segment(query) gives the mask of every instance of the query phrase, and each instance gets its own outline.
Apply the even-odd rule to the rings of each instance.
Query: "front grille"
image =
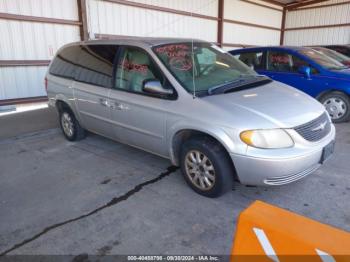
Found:
[[[328,117],[326,112],[319,117],[307,123],[294,128],[295,131],[299,134],[305,139],[312,142],[318,141],[328,135],[331,130],[331,123]]]
[[[303,178],[317,170],[320,166],[320,164],[317,164],[299,173],[285,176],[278,177],[268,178],[264,180],[264,183],[268,185],[282,185],[290,183],[298,180]]]

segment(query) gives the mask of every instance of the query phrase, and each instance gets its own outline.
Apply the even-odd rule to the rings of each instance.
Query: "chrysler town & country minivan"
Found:
[[[148,38],[120,38],[113,40],[98,40],[69,44],[60,49],[51,63],[46,77],[47,89],[50,105],[58,109],[60,124],[64,135],[69,141],[81,140],[85,135],[87,130],[169,159],[173,165],[180,166],[185,179],[192,189],[201,194],[210,197],[216,197],[231,189],[235,178],[246,185],[283,185],[300,179],[312,173],[332,155],[334,146],[335,130],[328,114],[320,103],[300,91],[257,74],[243,63],[215,45],[199,40]]]

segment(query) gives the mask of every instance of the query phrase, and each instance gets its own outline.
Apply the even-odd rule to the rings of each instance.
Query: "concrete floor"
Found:
[[[255,200],[262,200],[345,230],[350,231],[350,170],[348,165],[350,150],[350,124],[337,125],[337,145],[334,157],[314,174],[300,181],[286,186],[269,188],[261,187],[247,187],[237,184],[233,191],[217,199],[208,199],[194,193],[185,183],[179,171],[171,167],[169,161],[95,135],[89,135],[85,140],[75,143],[71,143],[65,140],[52,117],[51,112],[42,109],[40,118],[47,126],[42,126],[33,134],[30,117],[18,127],[18,121],[0,118],[0,219],[0,254],[69,254],[76,255],[85,253],[102,255],[113,254],[229,254],[239,213]],[[8,138],[8,130],[20,130],[24,133],[26,122],[31,133]]]

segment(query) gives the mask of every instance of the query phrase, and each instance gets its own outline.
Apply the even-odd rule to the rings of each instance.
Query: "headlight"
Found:
[[[268,149],[272,149],[292,147],[294,143],[292,139],[287,132],[282,129],[270,129],[262,130],[264,129],[260,130],[250,130],[242,132],[240,135],[241,140],[248,145],[254,147]]]

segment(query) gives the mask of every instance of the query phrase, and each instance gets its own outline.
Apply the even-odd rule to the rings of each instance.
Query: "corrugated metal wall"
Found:
[[[215,19],[209,19],[198,17],[191,17],[184,15],[145,9],[138,7],[98,0],[88,0],[88,11],[90,31],[90,36],[97,34],[142,36],[191,37],[198,38],[213,42],[217,42],[218,29],[216,17],[218,17],[218,0],[146,0],[133,0],[133,2],[157,6],[209,16]],[[238,0],[226,0],[224,4],[224,19],[226,19],[224,26],[224,45],[225,49],[231,49],[236,46],[243,45],[267,45],[279,43],[282,14],[282,7],[255,0],[251,0],[250,2]],[[240,24],[239,22],[248,23],[253,25]],[[267,29],[263,26],[274,28],[272,29]]]
[[[5,19],[0,19],[0,60],[19,60],[25,63],[23,60],[47,60],[51,59],[56,50],[66,43],[80,40],[79,26],[49,23],[20,21]],[[46,70],[46,66],[2,66],[0,69],[0,100],[44,96],[46,95],[44,84],[44,77]],[[30,16],[64,19],[78,21],[77,0],[0,0],[0,13]]]
[[[218,0],[129,0],[132,2],[141,3],[155,6],[164,7],[177,10],[185,11],[189,12],[198,13],[209,16],[217,16],[217,12]]]
[[[261,28],[227,22],[224,23],[224,43],[242,44],[247,46],[252,45],[278,45],[280,40],[280,32],[282,16],[282,7],[274,6],[275,9],[272,9],[255,5],[251,3],[237,0],[231,0],[225,2],[224,18],[227,20],[231,20],[254,24],[262,26]],[[263,27],[271,27],[276,29],[268,29]],[[259,3],[257,0],[253,2]]]
[[[320,6],[338,3],[346,1],[332,0],[314,6],[318,7],[311,9],[308,7],[304,9],[302,8],[288,12],[286,16],[286,30],[284,40],[284,44],[289,45],[309,45],[332,44],[350,44],[350,4],[347,0],[347,4],[319,8]],[[309,27],[325,26],[327,25],[339,25],[334,27],[318,28],[308,28],[297,30],[287,30],[292,28]],[[342,26],[339,24],[348,24],[348,26]]]
[[[24,15],[43,17],[58,18],[63,19],[78,20],[77,2],[74,0],[21,0],[0,0],[0,12]]]
[[[90,35],[98,34],[121,35],[161,37],[191,37],[198,38],[213,42],[217,42],[217,21],[195,17],[191,17],[183,15],[166,12],[152,10],[97,0],[89,0],[88,4],[89,6],[88,11],[90,30]],[[151,5],[155,5],[182,11],[197,13],[210,16],[217,17],[218,0],[180,0],[176,1],[170,0],[134,0],[132,1]]]

